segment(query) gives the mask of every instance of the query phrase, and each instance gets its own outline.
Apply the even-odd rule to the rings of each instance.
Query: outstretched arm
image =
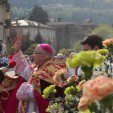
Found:
[[[13,46],[16,52],[20,51],[21,50],[22,38],[22,37],[18,35],[16,38],[16,39]]]
[[[15,50],[15,53],[10,57],[10,61],[11,60],[16,62],[15,71],[27,81],[28,81],[29,78],[32,72],[32,70],[30,68],[28,63],[21,50],[22,39],[21,36],[17,36],[17,37],[13,46]]]

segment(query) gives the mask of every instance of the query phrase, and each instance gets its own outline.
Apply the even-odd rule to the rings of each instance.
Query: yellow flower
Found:
[[[88,109],[86,110],[77,112],[80,113],[93,113],[95,112],[90,112],[90,110]]]
[[[80,57],[79,59],[78,55],[74,55],[73,58],[67,58],[66,63],[67,66],[73,68],[80,66]]]
[[[81,52],[73,56],[73,58],[68,58],[66,61],[67,66],[72,67],[70,68],[74,68],[80,66],[84,66],[88,67],[93,66],[97,66],[101,65],[104,60],[105,60],[105,56],[103,56],[96,51],[81,51]]]
[[[96,51],[102,55],[108,55],[109,53],[108,49],[100,49]]]

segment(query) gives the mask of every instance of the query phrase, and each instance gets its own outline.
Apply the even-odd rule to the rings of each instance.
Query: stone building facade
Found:
[[[0,0],[0,54],[5,54],[6,52],[6,47],[7,43],[6,45],[7,39],[9,36],[10,38],[10,31],[9,33],[10,27],[10,18],[11,16],[10,5],[8,1],[9,0]]]
[[[25,36],[29,35],[29,38],[32,40],[35,38],[38,33],[40,33],[40,34],[44,41],[45,40],[50,40],[51,45],[55,48],[56,48],[55,41],[56,37],[56,33],[55,29],[54,29],[51,27],[47,25],[45,25],[41,23],[33,21],[25,20],[21,19],[23,20],[19,20],[13,21],[11,23],[13,27],[13,29],[16,33],[17,34],[24,35]]]
[[[88,34],[90,34],[92,30],[97,26],[93,24],[84,23],[86,24],[79,24],[68,22],[54,22],[52,23],[48,23],[48,25],[53,27],[56,31],[56,48],[57,46],[56,50],[58,51],[63,48],[64,48],[68,49],[73,47],[76,42],[80,40],[85,36]]]

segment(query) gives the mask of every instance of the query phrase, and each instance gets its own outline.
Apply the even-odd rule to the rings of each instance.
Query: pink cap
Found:
[[[40,47],[45,51],[51,54],[52,56],[53,54],[53,49],[49,44],[43,43],[44,44],[39,44]]]

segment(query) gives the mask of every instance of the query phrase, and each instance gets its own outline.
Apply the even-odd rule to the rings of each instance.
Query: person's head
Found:
[[[62,54],[60,53],[58,53],[56,57],[58,58],[56,59],[64,59],[66,57]]]
[[[81,43],[83,47],[83,50],[87,51],[88,50],[96,50],[104,48],[103,47],[102,41],[103,41],[102,37],[98,35],[89,35],[87,36],[83,39]]]
[[[53,48],[48,44],[42,43],[44,44],[41,44],[37,45],[34,51],[32,56],[34,60],[34,63],[40,65],[44,63],[46,61],[52,57],[53,53]]]
[[[76,54],[75,52],[71,52],[69,56],[70,58],[74,57],[72,56]]]

